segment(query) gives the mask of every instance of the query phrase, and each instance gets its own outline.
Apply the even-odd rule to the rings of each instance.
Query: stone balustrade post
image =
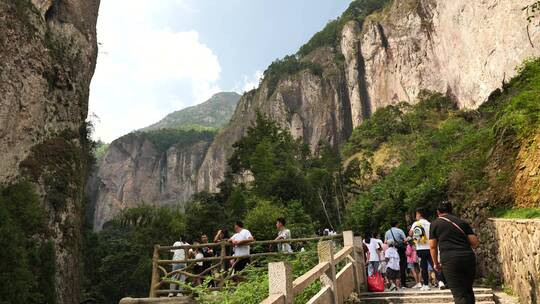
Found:
[[[358,249],[358,244],[355,243],[355,239],[353,231],[344,231],[343,234],[344,248],[349,246],[354,247],[350,255],[352,258],[353,274],[355,290],[359,295],[362,290],[361,285],[361,279],[360,272],[363,272],[363,268],[361,268],[361,264],[358,262],[361,258],[357,251]]]
[[[367,284],[366,268],[365,261],[365,254],[362,243],[362,238],[360,237],[354,237],[353,241],[355,248],[357,251],[357,257],[355,258],[358,267],[356,271],[358,280],[358,293],[368,291]]]
[[[284,302],[286,304],[292,304],[294,299],[293,288],[293,278],[292,274],[291,265],[287,262],[274,262],[268,264],[269,288],[269,295],[283,295],[285,299]]]
[[[332,304],[339,304],[337,285],[336,276],[336,269],[334,259],[334,245],[332,241],[320,241],[317,246],[318,251],[319,263],[325,262],[329,262],[330,266],[328,269],[320,278],[321,281],[324,286],[328,286],[332,292]]]

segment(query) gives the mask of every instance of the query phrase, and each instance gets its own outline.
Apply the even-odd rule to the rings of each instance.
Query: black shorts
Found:
[[[250,261],[250,259],[248,258],[243,258],[236,260],[234,266],[234,270],[237,272],[243,270],[247,265]]]
[[[390,268],[387,268],[386,273],[387,278],[390,280],[395,280],[400,278],[400,271],[398,270],[394,270]]]

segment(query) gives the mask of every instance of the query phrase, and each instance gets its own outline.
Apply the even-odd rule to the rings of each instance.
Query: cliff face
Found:
[[[229,125],[217,136],[205,158],[197,177],[197,190],[216,191],[226,169],[226,161],[232,153],[232,144],[242,137],[258,111],[272,118],[290,129],[293,136],[302,136],[314,152],[321,140],[337,146],[345,140],[353,128],[377,109],[400,101],[413,102],[421,89],[425,89],[442,92],[452,96],[462,108],[475,108],[485,101],[491,92],[515,75],[515,69],[524,59],[539,55],[540,29],[537,23],[529,24],[521,3],[508,0],[496,0],[484,1],[407,0],[393,2],[382,11],[371,15],[361,24],[351,20],[342,29],[340,45],[336,50],[321,48],[300,60],[315,62],[323,67],[323,75],[319,77],[306,70],[281,79],[274,93],[268,97],[268,81],[263,81],[260,88],[243,96]],[[336,54],[343,56],[342,63],[335,60]]]
[[[101,161],[93,182],[95,188],[93,189],[94,197],[93,224],[95,230],[100,230],[105,222],[110,220],[123,209],[137,206],[143,203],[161,205],[182,203],[188,200],[195,191],[194,187],[196,175],[207,149],[210,144],[210,140],[202,140],[184,145],[180,144],[171,146],[165,151],[160,151],[156,145],[142,134],[133,134],[120,138],[112,143]]]
[[[91,198],[91,206],[88,210],[95,230],[100,230],[104,224],[125,208],[134,207],[143,203],[160,205],[175,204],[184,205],[196,191],[196,177],[210,143],[215,135],[214,128],[221,127],[228,122],[240,98],[239,94],[232,92],[222,92],[216,94],[203,103],[171,113],[160,121],[139,131],[122,137],[114,141],[107,149],[92,177],[89,181],[87,192]]]
[[[16,183],[20,178],[28,178],[36,184],[47,217],[49,233],[41,238],[53,241],[56,262],[55,281],[56,303],[79,303],[81,281],[80,274],[81,264],[80,256],[84,190],[84,181],[86,177],[85,149],[86,145],[86,134],[85,121],[87,114],[89,85],[94,71],[97,49],[95,26],[98,12],[99,0],[71,0],[67,1],[49,0],[0,0],[0,184]]]

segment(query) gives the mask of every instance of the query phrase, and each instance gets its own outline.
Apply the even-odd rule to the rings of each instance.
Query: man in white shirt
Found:
[[[416,211],[416,217],[417,221],[412,224],[409,234],[415,240],[416,246],[417,254],[420,259],[420,265],[423,282],[423,286],[421,288],[422,291],[430,290],[429,283],[428,263],[433,265],[431,256],[430,251],[429,240],[430,222],[425,219],[425,210],[422,208],[418,208]]]
[[[173,254],[173,260],[185,260],[186,254],[187,249],[182,248],[180,249],[174,249],[170,250]],[[177,280],[184,284],[186,277],[184,274],[176,274],[172,276],[172,279]],[[180,263],[176,264],[172,264],[172,271],[180,270],[186,267],[186,263]],[[184,239],[181,235],[180,239],[173,244],[174,247],[179,246],[189,245],[189,243],[183,241]],[[178,287],[179,291],[178,295],[180,295],[183,289],[182,285],[170,284],[170,290],[174,290]],[[175,296],[173,293],[169,293],[169,297]]]
[[[278,230],[278,235],[275,240],[282,240],[291,239],[291,234],[290,230],[285,227],[285,219],[280,217],[276,221],[276,226]],[[292,252],[291,245],[288,243],[281,243],[277,244],[278,252],[283,252],[288,253]]]
[[[249,244],[254,241],[254,239],[249,230],[243,228],[244,225],[242,221],[237,221],[234,226],[235,231],[236,233],[229,239],[233,247],[234,252],[233,256],[238,257],[248,256],[250,253],[250,248]],[[250,260],[250,257],[244,258],[237,258],[234,263],[234,268],[236,272],[243,270]]]

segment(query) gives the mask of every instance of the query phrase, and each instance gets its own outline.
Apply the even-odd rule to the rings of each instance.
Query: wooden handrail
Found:
[[[338,263],[345,259],[350,254],[353,252],[354,248],[353,246],[346,246],[336,253],[334,259],[336,264],[337,263]]]
[[[318,264],[310,270],[299,277],[293,281],[293,294],[296,295],[303,291],[304,289],[316,280],[331,266],[329,262],[325,262]]]
[[[261,304],[278,304],[285,303],[285,296],[281,294],[273,294],[275,295],[271,295],[261,302]]]
[[[295,296],[299,294],[319,278],[323,285],[317,294],[310,299],[307,303],[327,303],[342,304],[350,295],[355,290],[359,293],[365,289],[366,283],[364,271],[364,259],[363,250],[361,246],[361,238],[355,238],[352,231],[346,231],[343,235],[344,247],[336,253],[334,253],[334,243],[329,241],[318,243],[318,249],[319,263],[311,269],[293,281],[292,280],[291,267],[289,263],[285,262],[269,263],[269,296],[261,303],[268,304],[292,304]],[[339,262],[346,262],[346,265],[336,275],[337,265]]]
[[[182,264],[191,263],[211,261],[226,260],[232,260],[237,259],[257,257],[266,256],[279,256],[294,255],[300,252],[267,252],[265,253],[257,253],[248,255],[238,256],[228,256],[220,257],[222,256],[215,257],[211,257],[195,259],[175,260],[157,260],[158,265]]]
[[[273,256],[284,256],[297,254],[300,252],[265,252],[239,256],[226,256],[226,248],[233,245],[227,241],[222,242],[193,245],[169,246],[164,246],[156,245],[154,249],[152,279],[150,291],[150,298],[165,294],[165,290],[159,288],[168,283],[173,284],[178,284],[176,280],[172,279],[174,275],[181,274],[191,278],[201,278],[217,269],[220,273],[215,279],[217,285],[215,288],[223,287],[224,280],[235,272],[228,271],[228,277],[223,271],[227,269],[227,261],[245,258],[249,258]],[[333,262],[323,261],[293,282],[289,281],[290,296],[271,294],[268,299],[268,303],[277,304],[279,303],[290,304],[287,299],[300,292],[316,280],[335,267]],[[184,250],[186,254],[189,249],[202,248],[204,247],[217,247],[220,249],[215,249],[216,256],[199,258],[195,259],[185,258],[180,260],[168,259],[159,259],[160,253],[170,252],[172,250]],[[343,234],[337,234],[328,236],[291,239],[255,241],[249,244],[251,246],[306,242],[316,241],[320,242],[325,241],[333,244],[332,240],[345,238]],[[194,274],[186,271],[201,262],[212,262],[213,265],[200,274]],[[350,246],[339,251],[337,258],[341,260],[348,256],[354,249]],[[187,267],[170,271],[164,265],[185,264]],[[173,289],[171,292],[176,293]]]
[[[251,246],[260,245],[276,244],[287,243],[293,243],[313,241],[317,241],[337,239],[342,238],[342,234],[333,235],[318,237],[301,238],[291,239],[271,240],[255,241],[247,244]],[[160,252],[173,250],[184,249],[191,249],[207,247],[216,247],[221,246],[223,242],[227,246],[233,246],[229,241],[224,241],[217,243],[209,243],[194,245],[167,246],[160,246],[159,249]]]

